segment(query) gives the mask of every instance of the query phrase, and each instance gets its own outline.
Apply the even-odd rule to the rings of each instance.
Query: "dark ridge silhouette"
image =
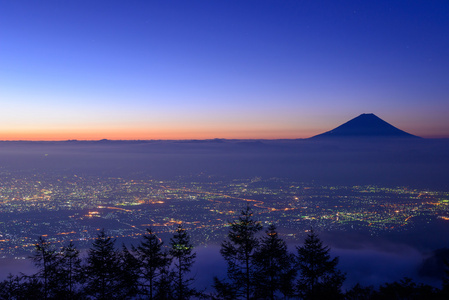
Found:
[[[381,138],[421,138],[411,134],[397,128],[371,113],[366,114],[362,114],[355,118],[327,132],[312,137],[312,139],[325,138],[374,138],[372,137]]]

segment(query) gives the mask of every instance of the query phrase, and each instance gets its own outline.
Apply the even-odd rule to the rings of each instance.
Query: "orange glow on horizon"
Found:
[[[29,131],[0,131],[0,140],[5,141],[54,141],[77,140],[100,140],[104,139],[115,140],[170,140],[211,139],[219,138],[228,139],[290,139],[307,138],[322,132],[313,131],[289,130],[265,130],[261,129],[239,130],[208,130],[188,129],[184,128],[179,130],[173,129],[150,130],[136,129],[100,130],[91,130],[67,131],[63,130],[57,131],[41,131],[37,130]]]
[[[55,141],[78,140],[100,140],[104,139],[113,140],[184,140],[199,139],[199,140],[220,138],[227,139],[297,139],[308,138],[332,129],[336,124],[319,124],[313,120],[304,120],[296,125],[271,122],[264,123],[258,122],[234,122],[228,123],[216,122],[197,122],[171,123],[167,122],[160,124],[137,123],[132,124],[128,123],[78,124],[58,124],[54,126],[40,124],[34,127],[28,124],[15,127],[4,127],[0,129],[0,141]],[[426,138],[449,138],[443,131],[431,130],[414,131],[410,128],[406,128],[407,132]]]
[[[299,139],[308,138],[328,130],[259,130],[255,129],[247,130],[195,130],[181,129],[179,130],[169,129],[157,131],[153,130],[131,129],[122,129],[120,130],[81,130],[76,132],[72,131],[26,131],[0,131],[0,141],[54,141],[81,140],[92,141],[105,139],[112,140],[183,140],[200,139],[198,140],[219,138],[228,139]],[[417,135],[426,138],[449,138],[449,135],[423,135]]]

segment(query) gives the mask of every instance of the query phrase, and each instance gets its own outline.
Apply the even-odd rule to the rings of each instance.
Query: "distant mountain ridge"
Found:
[[[383,120],[372,113],[365,113],[331,130],[315,136],[311,139],[342,138],[375,138],[373,137],[382,138],[421,138],[399,129]]]

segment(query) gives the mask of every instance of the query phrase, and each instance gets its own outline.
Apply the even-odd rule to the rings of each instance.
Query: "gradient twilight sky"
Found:
[[[272,138],[306,138],[331,129],[362,113],[373,113],[400,129],[425,137],[449,137],[449,0],[316,1],[288,0],[136,0],[129,1],[95,0],[28,0],[0,0],[0,140],[133,139]]]

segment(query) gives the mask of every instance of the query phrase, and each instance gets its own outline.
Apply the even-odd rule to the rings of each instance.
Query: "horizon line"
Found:
[[[1,143],[6,142],[49,142],[47,143],[56,142],[150,142],[173,141],[236,141],[290,141],[309,140],[315,136],[305,138],[211,138],[199,139],[195,138],[185,139],[106,139],[75,139],[53,140],[30,140],[26,139],[10,140],[0,140]],[[351,139],[360,139],[364,140],[377,139],[403,139],[400,137],[360,137],[343,137],[338,139],[348,140]],[[445,137],[420,137],[421,139],[430,140],[436,140],[449,139],[449,136]],[[326,141],[332,141],[337,139],[332,138],[330,139],[326,139]]]

